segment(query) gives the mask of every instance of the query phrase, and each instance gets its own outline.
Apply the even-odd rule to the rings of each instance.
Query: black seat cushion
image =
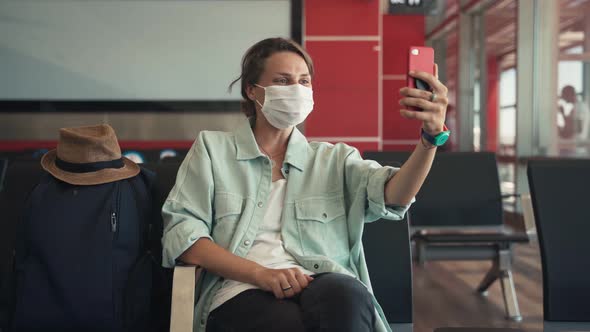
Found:
[[[415,240],[421,240],[426,242],[441,243],[497,243],[505,242],[524,243],[529,241],[528,237],[526,233],[442,233],[428,234],[416,233],[411,238]]]
[[[436,332],[524,332],[524,331],[520,329],[506,328],[489,328],[467,327],[462,327],[450,328],[447,327],[443,328],[438,328],[433,331]]]

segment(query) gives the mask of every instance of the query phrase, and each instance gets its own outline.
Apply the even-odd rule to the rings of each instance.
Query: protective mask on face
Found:
[[[261,110],[268,122],[277,129],[285,129],[302,123],[312,111],[314,103],[313,98],[313,90],[300,84],[296,84],[284,86],[280,85],[273,85],[265,87],[255,84],[257,86],[265,90],[265,97],[264,104],[260,104],[258,100],[255,101],[261,106]]]

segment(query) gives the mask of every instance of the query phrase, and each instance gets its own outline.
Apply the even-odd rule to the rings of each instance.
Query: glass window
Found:
[[[488,130],[496,130],[497,136],[497,153],[501,156],[515,156],[516,133],[517,91],[516,44],[517,14],[518,2],[514,0],[496,1],[492,6],[485,11],[485,46],[487,54],[488,78],[489,76],[488,87],[497,86],[497,95],[488,94],[488,99],[497,98],[495,102],[488,102],[488,116],[497,116],[497,128],[488,128]],[[512,181],[513,179],[506,178],[505,181]]]
[[[558,72],[557,83],[557,109],[555,122],[558,130],[558,151],[561,156],[568,156],[585,157],[590,155],[590,93],[588,86],[590,71],[590,42],[588,35],[590,31],[590,25],[587,18],[590,14],[590,9],[588,1],[560,0],[558,43],[559,51],[557,68]]]

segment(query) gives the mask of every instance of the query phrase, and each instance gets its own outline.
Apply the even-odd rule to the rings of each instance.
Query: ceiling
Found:
[[[517,10],[518,0],[499,0],[494,2],[485,12],[485,21],[486,49],[489,55],[495,55],[499,60],[500,69],[514,68],[516,64],[516,44]],[[560,4],[560,16],[559,21],[560,33],[559,37],[560,59],[580,59],[590,60],[590,52],[584,54],[570,55],[568,51],[573,47],[582,45],[584,40],[584,28],[586,16],[590,16],[590,0],[558,0]],[[451,68],[456,68],[458,48],[457,39],[457,26],[447,33],[447,69],[448,81],[452,86],[457,71]],[[445,15],[450,16],[457,10],[456,1],[449,1]]]

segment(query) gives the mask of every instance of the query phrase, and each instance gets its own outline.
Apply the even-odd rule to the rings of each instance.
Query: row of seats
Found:
[[[484,248],[488,245],[488,256],[479,256],[499,261],[504,248],[497,243],[511,243],[511,240],[499,240],[491,235],[482,236],[458,252],[449,253],[447,246],[461,247],[465,240],[462,232],[451,232],[450,238],[445,238],[440,229],[445,218],[437,218],[429,221],[420,216],[421,209],[426,209],[426,215],[438,216],[433,209],[441,210],[442,215],[452,215],[452,226],[460,228],[465,225],[487,228],[474,213],[489,214],[484,207],[495,206],[501,209],[499,187],[493,178],[497,178],[497,169],[491,167],[491,162],[496,160],[488,154],[446,153],[437,156],[432,170],[409,214],[410,222],[378,222],[367,224],[363,239],[367,261],[376,297],[382,305],[387,318],[395,327],[395,331],[411,331],[413,319],[412,310],[412,272],[410,234],[415,242],[426,241],[428,249],[439,254],[426,254],[426,259],[454,259],[467,254],[476,242]],[[543,261],[545,319],[548,325],[555,326],[557,321],[589,321],[590,307],[586,304],[590,298],[590,291],[587,279],[590,270],[583,261],[583,253],[590,252],[590,245],[583,239],[590,229],[590,212],[585,208],[586,186],[590,179],[590,161],[570,160],[540,160],[531,162],[529,166],[529,178]],[[0,193],[0,209],[2,213],[0,237],[0,285],[4,285],[10,270],[15,228],[26,197],[42,173],[39,162],[12,162],[6,170],[6,163],[0,162],[0,174],[5,173],[3,188]],[[160,208],[174,183],[179,163],[148,163],[141,166],[157,172],[157,198],[155,202]],[[384,156],[372,155],[384,164],[397,165],[403,164],[406,160],[392,155]],[[481,186],[482,181],[496,184],[496,189]],[[501,211],[493,220],[495,226],[504,226],[496,220],[502,217]],[[479,168],[475,162],[484,160],[490,165]],[[440,230],[432,234],[428,233],[434,223]],[[0,315],[11,311],[0,304]],[[478,211],[469,208],[470,200],[479,207]],[[457,222],[462,214],[470,217]],[[440,235],[429,239],[424,239],[426,235]],[[392,254],[384,256],[380,254],[383,250]],[[444,209],[456,209],[455,213]],[[496,234],[508,234],[500,227],[503,231]],[[437,188],[442,182],[446,185]],[[489,189],[489,193],[480,193]]]
[[[491,261],[492,265],[488,273],[484,276],[477,290],[485,296],[490,286],[498,279],[502,287],[507,318],[517,321],[522,319],[512,276],[512,261],[514,245],[520,243],[526,243],[530,240],[525,232],[515,230],[504,222],[503,199],[511,195],[502,195],[495,154],[486,152],[479,153],[459,152],[438,153],[427,178],[420,190],[410,211],[410,224],[416,259],[421,264],[431,260],[482,260]],[[368,152],[364,154],[365,159],[375,160],[384,165],[402,166],[410,156],[410,152],[387,151],[389,152]]]
[[[527,233],[512,230],[503,222],[502,199],[506,197],[500,194],[497,166],[494,153],[443,153],[436,156],[433,166],[409,213],[412,238],[415,242],[419,262],[434,259],[493,259],[492,268],[477,289],[484,292],[495,279],[501,280],[508,317],[513,318],[520,316],[510,269],[513,253],[511,249],[513,244],[528,242]],[[533,213],[531,217],[536,227],[541,251],[543,279],[544,332],[567,331],[590,331],[590,267],[585,256],[590,250],[590,242],[586,239],[590,231],[590,211],[586,206],[588,202],[587,188],[590,181],[590,160],[540,158],[528,161],[527,172]],[[366,153],[365,158],[380,160],[383,164],[400,166],[407,160],[409,153],[397,152]],[[490,254],[486,255],[481,244],[489,243]],[[460,331],[453,329],[441,329],[436,332]],[[489,232],[496,227],[500,232]],[[469,230],[468,234],[456,230]]]
[[[175,162],[181,162],[189,151],[186,149],[172,149],[166,148],[164,149],[123,149],[122,154],[137,163]],[[15,161],[25,161],[40,160],[45,153],[49,151],[48,149],[29,149],[31,150],[15,151],[0,151],[0,160],[5,159]]]
[[[412,313],[412,295],[411,262],[408,223],[404,222],[380,222],[367,225],[364,236],[365,251],[374,289],[377,297],[380,302],[389,321],[395,325],[397,331],[411,331]],[[12,266],[13,249],[17,240],[15,235],[17,224],[27,196],[41,176],[43,171],[38,161],[19,161],[10,164],[6,172],[4,191],[0,191],[0,210],[2,214],[0,222],[0,283],[3,287],[1,295],[9,292],[7,282]],[[162,206],[165,199],[175,183],[176,174],[180,164],[171,162],[167,163],[156,163],[145,163],[141,166],[157,173],[157,196],[154,201],[158,208]],[[0,331],[2,322],[6,322],[10,311],[6,303],[0,303]],[[395,257],[384,258],[380,253],[384,250],[388,252],[396,253]],[[3,161],[0,165],[7,165]]]

